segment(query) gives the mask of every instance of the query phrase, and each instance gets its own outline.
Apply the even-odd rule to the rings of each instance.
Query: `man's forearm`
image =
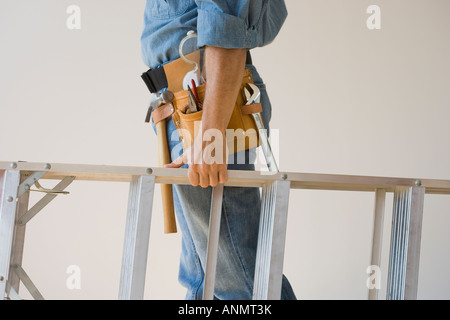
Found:
[[[220,183],[226,183],[228,178],[227,171],[226,144],[225,133],[234,108],[243,79],[246,56],[246,49],[226,49],[214,47],[205,47],[204,71],[206,82],[206,91],[203,103],[202,128],[202,132],[199,132],[193,143],[191,148],[187,150],[178,159],[165,167],[172,168],[177,168],[188,162],[189,166],[188,175],[191,185],[195,186],[199,185],[204,188],[211,186],[215,187]],[[213,161],[205,161],[204,150],[209,146],[209,142],[203,140],[204,134],[211,129],[219,130],[222,133],[223,151],[221,156],[217,154],[218,150],[214,149]],[[210,152],[205,152],[208,156]]]
[[[207,82],[202,121],[203,130],[214,129],[218,129],[224,133],[228,124],[242,83],[243,71],[245,67],[246,55],[246,49],[228,49],[213,47],[205,47],[205,77]]]

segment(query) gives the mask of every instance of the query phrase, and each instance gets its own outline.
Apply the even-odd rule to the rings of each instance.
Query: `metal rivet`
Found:
[[[15,199],[11,196],[10,195],[7,199],[8,202],[13,202],[14,200]]]
[[[420,180],[416,180],[415,183],[415,185],[419,187],[422,186],[422,181]]]
[[[44,165],[44,169],[48,169],[47,170],[51,169],[51,165],[48,163]]]
[[[287,174],[282,174],[281,177],[283,180],[287,180],[288,176]]]
[[[17,168],[17,163],[13,162],[10,164],[11,169],[12,168],[13,169]]]
[[[0,276],[0,282],[3,282],[4,281],[4,277],[2,276]]]
[[[146,171],[147,174],[151,175],[153,172],[154,171],[150,168],[147,168]]]
[[[30,190],[31,186],[29,184],[25,184],[24,189],[26,190]]]

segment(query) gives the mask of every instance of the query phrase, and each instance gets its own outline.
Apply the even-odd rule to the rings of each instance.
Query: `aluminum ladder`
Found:
[[[386,192],[394,192],[394,200],[387,291],[387,299],[417,299],[419,261],[424,198],[425,193],[450,195],[450,180],[440,180],[300,173],[262,174],[258,172],[230,171],[226,186],[257,187],[262,189],[262,202],[253,296],[255,300],[280,299],[290,189],[338,190],[375,192],[375,199],[371,265],[380,265],[382,230]],[[188,184],[187,169],[174,169],[70,164],[58,164],[23,162],[0,162],[0,294],[7,299],[19,299],[19,282],[23,283],[34,299],[44,298],[22,267],[22,261],[26,224],[32,219],[75,180],[125,182],[130,184],[120,280],[119,299],[144,299],[145,279],[155,184]],[[214,188],[211,209],[210,234],[208,242],[207,263],[205,275],[204,299],[212,299],[214,295],[214,285],[217,250],[223,186]],[[29,192],[36,189],[44,195],[32,208],[28,206]],[[53,189],[44,189],[38,182],[45,179],[59,181]],[[368,299],[377,299],[378,290],[374,289],[368,291]]]

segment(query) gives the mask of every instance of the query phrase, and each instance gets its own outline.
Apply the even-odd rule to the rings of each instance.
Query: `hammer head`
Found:
[[[161,93],[154,94],[151,96],[150,105],[148,109],[147,114],[145,121],[147,123],[151,122],[150,121],[152,111],[168,103],[172,102],[174,98],[174,94],[170,91],[165,91]]]
[[[172,102],[174,98],[174,94],[170,91],[163,91],[165,92],[155,94],[151,96],[150,106],[152,110],[156,109],[168,103]]]

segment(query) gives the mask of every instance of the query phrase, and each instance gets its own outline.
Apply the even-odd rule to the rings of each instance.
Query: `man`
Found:
[[[156,68],[180,58],[178,50],[180,43],[189,30],[198,33],[197,48],[204,48],[204,73],[207,80],[207,87],[203,104],[202,131],[194,143],[193,158],[188,157],[186,153],[172,157],[173,162],[166,166],[170,168],[189,167],[188,174],[191,186],[174,186],[174,200],[178,224],[182,234],[182,250],[179,274],[179,282],[187,288],[186,299],[201,299],[203,289],[211,194],[211,188],[227,181],[227,170],[254,170],[254,165],[248,162],[244,164],[227,164],[225,154],[221,163],[206,163],[201,161],[202,151],[208,146],[208,142],[202,141],[203,133],[212,128],[222,132],[225,146],[225,133],[242,81],[244,66],[251,69],[255,84],[261,89],[262,116],[267,128],[271,117],[271,106],[264,84],[254,66],[246,63],[247,51],[252,48],[263,46],[271,42],[278,33],[288,14],[283,0],[147,0],[144,21],[144,28],[141,39],[143,60],[151,68]],[[226,187],[224,191],[215,294],[216,299],[236,300],[252,298],[260,208],[260,197],[258,188],[236,188]],[[167,126],[170,150],[179,149],[180,142],[173,121],[169,120]],[[282,299],[295,299],[294,293],[287,279],[283,277]],[[255,150],[245,151],[247,160],[255,157],[249,157]],[[188,163],[188,159],[195,160]]]

